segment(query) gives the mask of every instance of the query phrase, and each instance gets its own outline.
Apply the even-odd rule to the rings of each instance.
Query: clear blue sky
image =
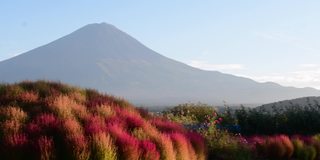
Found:
[[[273,81],[286,86],[309,87],[320,88],[320,0],[270,0],[266,1],[250,0],[203,0],[199,1],[191,0],[162,0],[157,2],[148,0],[142,1],[109,0],[99,1],[71,0],[65,1],[59,0],[51,1],[31,0],[27,1],[1,0],[0,5],[0,61],[22,53],[45,44],[69,33],[89,23],[104,22],[112,24],[136,38],[147,46],[163,55],[199,68],[210,70],[218,70],[222,72],[248,77],[262,82],[267,81]]]

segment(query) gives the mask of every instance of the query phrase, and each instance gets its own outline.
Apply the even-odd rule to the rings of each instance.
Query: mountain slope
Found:
[[[14,82],[27,79],[32,80],[42,79],[51,80],[57,80],[85,87],[90,87],[116,95],[124,97],[136,104],[153,105],[166,105],[180,103],[188,101],[198,101],[219,104],[223,101],[230,103],[265,103],[305,96],[311,96],[320,95],[319,91],[310,88],[300,89],[288,87],[284,87],[271,83],[258,83],[249,79],[221,73],[214,71],[205,71],[191,67],[187,65],[165,57],[153,51],[142,44],[135,39],[111,25],[104,23],[99,24],[89,24],[70,34],[48,44],[25,53],[5,61],[0,62],[0,81],[7,82]]]

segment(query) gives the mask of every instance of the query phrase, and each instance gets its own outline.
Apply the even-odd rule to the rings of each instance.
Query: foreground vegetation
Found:
[[[142,109],[135,108],[125,101],[111,96],[100,94],[94,90],[86,89],[86,90],[57,83],[41,81],[35,82],[23,82],[16,84],[0,84],[0,159],[32,159],[47,160],[51,159],[100,160],[201,160],[209,159],[228,160],[248,160],[252,159],[271,160],[281,160],[285,159],[300,160],[320,160],[320,109],[318,105],[305,107],[297,106],[279,109],[275,108],[268,111],[261,109],[247,109],[243,108],[234,110],[227,109],[222,113],[218,113],[214,107],[203,104],[184,104],[165,110],[159,115],[152,114]]]
[[[208,151],[208,159],[226,159],[231,160],[235,159],[240,160],[258,159],[269,160],[280,160],[284,159],[303,160],[311,160],[320,159],[320,134],[317,134],[320,127],[319,120],[319,111],[318,106],[311,106],[303,107],[297,106],[280,110],[275,108],[268,112],[261,109],[238,109],[233,111],[227,108],[224,113],[217,113],[213,107],[203,104],[183,104],[163,112],[163,115],[169,119],[183,124],[190,129],[196,131],[204,136],[207,143]]]
[[[204,140],[200,134],[186,130],[183,126],[178,123],[169,121],[161,117],[151,115],[146,111],[137,109],[133,107],[125,101],[106,95],[100,94],[93,90],[85,90],[57,83],[52,83],[41,81],[36,82],[25,82],[9,85],[4,84],[0,86],[0,159],[34,159],[47,160],[51,159],[86,160],[111,160],[115,159],[140,160],[155,160],[159,159],[166,160],[202,160],[206,159],[206,148]]]

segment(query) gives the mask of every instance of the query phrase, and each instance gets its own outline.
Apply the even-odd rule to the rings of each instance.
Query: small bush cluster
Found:
[[[190,129],[195,131],[201,134],[203,138],[193,134],[188,135],[188,139],[192,142],[196,142],[205,140],[206,143],[196,147],[196,151],[198,150],[201,152],[207,152],[208,159],[232,159],[245,160],[253,158],[250,148],[245,142],[246,140],[240,136],[230,133],[225,129],[224,125],[229,124],[233,124],[234,120],[230,115],[229,109],[224,114],[220,114],[216,112],[214,107],[204,104],[199,103],[197,104],[183,104],[173,108],[167,110],[163,112],[164,116],[172,120],[183,124]],[[162,125],[168,127],[171,125]],[[205,145],[205,148],[200,147]]]
[[[247,138],[249,143],[252,147],[252,151],[255,152],[256,156],[260,158],[279,159],[289,159],[310,160],[315,160],[320,158],[320,154],[319,145],[320,141],[318,140],[319,135],[311,136],[293,136],[289,137],[285,135],[275,135],[273,136],[254,136]]]
[[[207,105],[202,103],[184,103],[186,104],[181,104],[177,106],[164,111],[163,113],[167,118],[176,122],[182,123],[184,124],[203,123],[206,121],[206,116],[212,114],[214,111],[215,113],[215,108],[212,106]]]
[[[100,94],[93,90],[84,90],[76,87],[72,87],[59,83],[42,81],[32,82],[27,81],[15,84],[4,84],[0,85],[0,159],[24,159],[27,157],[31,159],[50,160],[54,159],[95,160],[111,160],[115,159],[142,160],[206,160],[206,148],[204,140],[198,133],[188,131],[181,125],[161,117],[155,117],[142,110],[138,110],[125,101],[111,96]]]

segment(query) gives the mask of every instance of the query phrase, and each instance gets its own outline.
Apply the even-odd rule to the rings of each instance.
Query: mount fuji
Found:
[[[172,105],[187,102],[201,102],[213,104],[221,104],[224,100],[230,104],[260,104],[301,97],[312,96],[320,96],[320,91],[312,88],[304,88],[284,87],[274,83],[259,83],[250,79],[222,73],[217,71],[206,71],[189,66],[185,64],[166,57],[150,49],[126,33],[109,24],[103,23],[87,25],[57,40],[14,57],[0,62],[0,82],[11,83],[26,80],[53,80],[89,88],[93,88],[97,90],[125,98],[134,104],[154,106],[165,105]]]

